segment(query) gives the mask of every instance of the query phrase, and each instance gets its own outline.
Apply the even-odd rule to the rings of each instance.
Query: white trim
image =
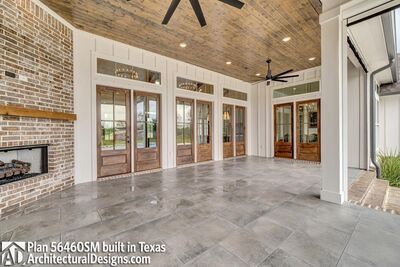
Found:
[[[343,204],[345,200],[345,198],[343,192],[339,193],[333,192],[331,191],[321,190],[321,197],[320,195],[321,200],[322,200],[338,204]]]

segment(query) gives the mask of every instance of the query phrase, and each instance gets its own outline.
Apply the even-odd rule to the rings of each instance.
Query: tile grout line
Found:
[[[343,256],[350,241],[353,236],[353,235],[356,230],[356,228],[360,221],[361,215],[361,213],[360,213],[357,219],[357,223],[355,224],[354,228],[349,237],[346,243],[346,244],[343,249],[339,258],[338,259],[338,260],[335,266],[339,266],[338,265]]]

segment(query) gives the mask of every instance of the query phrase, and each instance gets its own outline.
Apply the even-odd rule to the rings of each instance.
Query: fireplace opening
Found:
[[[28,178],[43,174],[48,172],[48,145],[35,145],[31,146],[22,146],[14,147],[0,148],[0,185],[1,185]]]

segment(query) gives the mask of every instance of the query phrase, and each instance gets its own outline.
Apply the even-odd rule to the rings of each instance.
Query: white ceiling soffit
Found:
[[[381,16],[378,16],[353,25],[348,28],[348,32],[354,44],[362,58],[369,72],[382,67],[389,64],[388,54],[385,37]],[[380,73],[375,76],[378,83],[381,84],[392,83],[393,81],[391,70],[388,69]]]

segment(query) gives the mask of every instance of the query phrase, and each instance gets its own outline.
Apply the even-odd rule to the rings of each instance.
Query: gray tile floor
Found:
[[[162,242],[166,244],[168,253],[152,256],[152,266],[365,266],[400,266],[400,217],[377,211],[350,205],[339,206],[319,200],[320,180],[320,165],[253,157],[248,157],[185,168],[168,170],[162,172],[98,183],[82,184],[39,201],[21,211],[0,220],[0,240],[81,241],[89,240]]]

